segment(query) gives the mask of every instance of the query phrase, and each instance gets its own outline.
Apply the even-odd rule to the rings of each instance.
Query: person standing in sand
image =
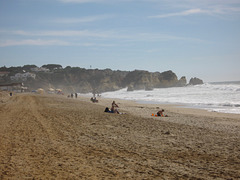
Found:
[[[116,109],[115,108],[115,107],[119,107],[115,102],[114,100],[112,103],[111,112],[114,113],[118,113],[119,114],[118,110]]]

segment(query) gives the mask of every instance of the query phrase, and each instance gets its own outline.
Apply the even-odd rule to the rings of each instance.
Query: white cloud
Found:
[[[66,3],[87,3],[98,2],[102,2],[105,0],[60,0],[61,2]]]
[[[166,0],[158,0],[154,1],[154,0],[152,2],[158,3],[162,5],[164,5],[168,7],[175,8],[195,8],[205,8],[218,6],[231,7],[235,7],[240,5],[240,1],[238,0],[170,0],[172,1]],[[147,2],[150,0],[144,0]]]
[[[147,16],[150,18],[165,18],[177,16],[187,16],[197,14],[214,15],[222,15],[233,14],[240,13],[240,8],[236,7],[218,6],[213,6],[215,7],[201,8],[196,8],[183,11],[179,12],[172,13],[160,14],[161,15]]]
[[[132,2],[137,1],[135,2],[144,1],[146,0],[57,0],[64,3],[115,3],[119,2],[117,3],[126,2]],[[149,0],[146,2],[151,1],[153,0]]]
[[[72,37],[70,36],[79,37],[96,37],[103,38],[112,37],[113,35],[111,31],[102,31],[104,32],[92,31],[85,30],[79,31],[70,30],[56,31],[24,31],[20,30],[12,31],[5,31],[1,30],[0,33],[10,34],[12,35],[29,36],[51,36],[68,37]]]
[[[33,39],[25,39],[21,40],[1,40],[0,43],[0,47],[18,46],[75,46],[92,47],[112,47],[117,45],[115,44],[101,43],[83,42],[78,42],[68,41],[70,42],[59,40],[51,40]]]
[[[206,13],[208,14],[209,12],[205,10],[199,9],[192,9],[188,10],[176,13],[170,13],[158,15],[153,16],[149,16],[149,18],[165,18],[175,16],[186,16],[194,14],[201,14]]]
[[[68,38],[69,43],[70,42],[87,40],[88,41],[97,41],[101,40],[105,41],[112,40],[120,42],[125,42],[127,41],[132,42],[147,41],[145,42],[166,41],[171,41],[178,40],[185,41],[198,42],[196,43],[203,42],[207,42],[207,41],[196,38],[186,37],[181,37],[168,34],[164,33],[147,33],[123,31],[91,31],[87,30],[77,31],[24,31],[20,30],[12,31],[6,31],[0,30],[0,33],[5,34],[19,36],[32,36],[36,38],[41,37],[53,37],[51,38],[57,37],[59,38],[64,37]],[[42,41],[37,41],[34,43],[39,43]],[[62,42],[63,44],[63,41],[58,42],[58,43]],[[75,44],[70,44],[73,45],[77,45]]]
[[[38,39],[36,40],[32,39],[28,39],[26,40],[12,40],[0,41],[0,47],[15,46],[29,45],[36,46],[54,46],[52,45],[57,46],[66,46],[71,45],[67,42],[66,42],[58,40],[44,40]]]
[[[184,16],[194,14],[198,14],[202,13],[210,15],[229,14],[231,14],[240,13],[240,1],[238,0],[203,0],[199,1],[193,0],[171,0],[173,1],[165,0],[161,0],[160,5],[161,3],[161,7],[165,7],[167,9],[172,11],[173,10],[178,11],[179,12],[159,15],[159,19],[160,18],[175,16]]]
[[[106,15],[100,15],[96,16],[91,16],[79,18],[61,18],[53,20],[53,22],[58,23],[63,23],[67,24],[76,23],[82,23],[93,22],[107,19],[111,18],[114,16]]]

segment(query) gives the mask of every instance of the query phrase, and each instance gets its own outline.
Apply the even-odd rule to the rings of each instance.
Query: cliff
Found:
[[[103,70],[97,70],[99,69],[92,70],[88,70],[80,68],[68,68],[49,73],[37,73],[36,79],[31,81],[30,83],[26,82],[25,84],[28,84],[29,87],[35,87],[33,88],[41,87],[45,88],[50,87],[57,88],[61,89],[66,92],[79,92],[83,93],[94,92],[98,93],[102,92],[118,90],[123,87],[121,83],[125,76],[126,76],[127,72],[121,71],[113,71],[109,69]]]
[[[129,72],[124,79],[123,84],[124,86],[128,87],[128,90],[141,90],[139,89],[151,90],[154,88],[165,88],[170,87],[179,86],[179,81],[176,75],[176,74],[171,71],[167,71],[162,73],[157,72],[153,73],[147,71],[143,71],[135,70],[136,71]],[[184,86],[187,84],[180,84]]]
[[[97,69],[87,69],[76,67],[72,67],[68,66],[65,68],[63,68],[59,65],[44,65],[44,72],[40,71],[36,72],[32,72],[36,74],[36,78],[28,78],[24,83],[30,90],[34,90],[38,88],[42,88],[47,90],[49,88],[61,89],[67,93],[72,92],[79,92],[84,93],[91,92],[100,93],[102,92],[118,90],[122,88],[128,87],[128,90],[141,90],[139,89],[151,90],[154,88],[163,88],[181,86],[186,86],[186,78],[184,77],[178,79],[175,73],[171,71],[159,72],[151,72],[140,70],[130,71],[114,71],[110,69],[101,70]],[[35,65],[25,65],[27,66],[13,68],[15,67],[8,68],[4,67],[0,68],[0,71],[9,71],[13,75],[18,72],[27,71],[25,70],[28,66],[28,71],[31,72],[31,67],[34,67],[36,71]],[[4,81],[12,81],[8,78],[5,78]],[[46,71],[47,67],[51,70]]]

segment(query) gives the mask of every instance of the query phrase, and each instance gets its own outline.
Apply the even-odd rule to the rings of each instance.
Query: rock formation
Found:
[[[180,78],[176,85],[176,86],[181,87],[186,86],[187,82],[186,77],[184,76]]]
[[[194,77],[195,78],[191,78],[189,82],[189,85],[194,85],[203,84],[203,80],[202,80],[198,78]]]
[[[126,76],[123,81],[123,85],[126,86],[128,86],[128,91],[139,90],[143,89],[148,90],[152,90],[155,88],[164,88],[177,86],[179,81],[178,80],[176,74],[171,71],[167,71],[162,73],[157,72],[153,73],[146,71],[138,70],[134,70],[136,71],[129,72]],[[182,86],[185,86],[186,84],[181,83]]]

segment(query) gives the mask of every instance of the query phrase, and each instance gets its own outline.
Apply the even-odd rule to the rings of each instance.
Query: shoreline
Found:
[[[180,105],[184,105],[191,108],[198,109],[205,109],[208,111],[224,113],[231,114],[240,114],[240,104],[238,100],[240,97],[238,92],[239,90],[239,85],[235,84],[231,85],[230,84],[218,85],[212,85],[207,83],[202,85],[181,87],[161,88],[155,88],[151,91],[138,90],[134,91],[127,91],[127,89],[121,89],[117,91],[110,92],[106,92],[102,94],[105,97],[110,97],[108,98],[115,97],[131,100],[140,101],[140,103],[160,104],[168,104],[168,103]]]
[[[111,107],[111,103],[114,99],[116,102],[120,102],[120,104],[125,104],[124,106],[119,108],[119,110],[123,109],[124,111],[128,111],[128,108],[136,106],[136,107],[140,106],[141,107],[147,107],[151,109],[153,111],[148,111],[148,114],[143,115],[141,112],[141,116],[148,117],[153,113],[156,113],[158,109],[156,108],[159,107],[159,109],[163,109],[168,110],[164,112],[167,113],[167,111],[171,112],[176,113],[191,115],[195,115],[207,117],[215,117],[232,118],[238,120],[240,120],[240,114],[229,113],[225,113],[213,111],[211,111],[204,109],[199,108],[195,108],[191,106],[187,106],[183,104],[160,103],[157,102],[153,103],[150,101],[141,101],[129,100],[114,98],[97,97],[100,103],[96,103],[107,107]],[[91,96],[89,96],[79,95],[79,98],[83,98],[86,102],[90,102],[90,100]]]

